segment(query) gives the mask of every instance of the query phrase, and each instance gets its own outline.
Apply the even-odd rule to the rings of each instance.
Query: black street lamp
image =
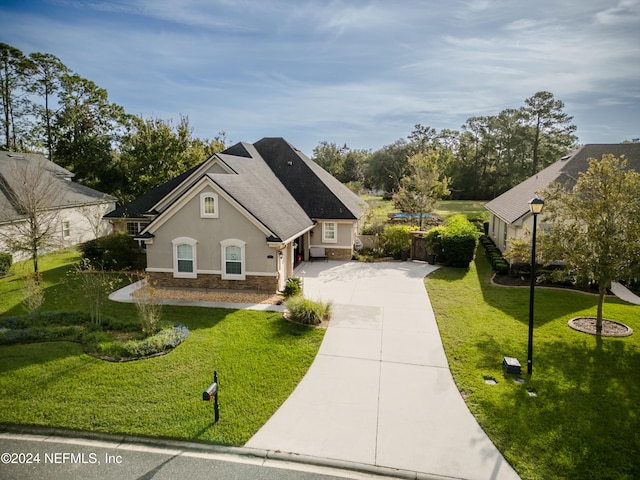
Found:
[[[536,196],[528,202],[530,211],[533,216],[532,248],[531,259],[530,286],[529,322],[528,339],[527,374],[532,375],[533,340],[534,308],[535,275],[536,261],[536,238],[537,216],[542,211],[544,204],[543,200]]]

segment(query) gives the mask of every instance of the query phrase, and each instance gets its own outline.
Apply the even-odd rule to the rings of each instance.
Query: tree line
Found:
[[[106,90],[69,69],[59,58],[47,53],[32,53],[26,56],[21,50],[0,42],[0,101],[2,108],[0,123],[0,148],[10,151],[40,152],[59,165],[73,172],[78,182],[117,197],[124,203],[200,163],[213,154],[225,148],[224,132],[212,140],[194,138],[187,117],[181,117],[177,123],[157,118],[145,118],[127,113],[124,108],[110,101]]]
[[[564,103],[554,98],[553,93],[541,91],[526,99],[522,107],[505,109],[493,116],[475,116],[468,119],[459,130],[444,129],[439,131],[432,127],[417,124],[410,134],[376,151],[352,150],[346,144],[342,146],[322,141],[314,150],[314,159],[343,182],[352,182],[362,188],[381,190],[388,193],[395,193],[401,190],[403,179],[412,174],[411,158],[418,154],[437,158],[438,171],[447,179],[451,199],[488,199],[493,198],[538,172],[575,148],[577,140],[575,134],[576,126],[571,123],[573,118],[564,112]]]
[[[226,140],[223,132],[212,140],[194,138],[187,117],[181,117],[177,123],[157,118],[145,118],[127,113],[124,108],[110,101],[106,90],[69,69],[54,55],[43,53],[26,54],[8,44],[0,43],[0,100],[2,107],[0,147],[10,151],[43,152],[51,160],[75,173],[77,181],[117,197],[124,203],[196,165],[215,153],[224,150]],[[413,167],[409,159],[418,153],[435,160],[437,171],[446,179],[451,199],[487,199],[495,197],[565,155],[577,144],[572,117],[564,113],[564,104],[550,93],[542,91],[526,99],[520,108],[505,109],[496,115],[471,117],[457,130],[439,130],[418,124],[409,135],[375,151],[354,149],[323,141],[313,151],[313,159],[342,182],[351,184],[358,189],[374,189],[393,195],[403,188],[402,179],[411,175]]]

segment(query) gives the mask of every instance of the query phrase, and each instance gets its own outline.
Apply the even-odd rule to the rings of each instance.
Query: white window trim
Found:
[[[221,278],[224,280],[246,280],[246,257],[245,250],[246,242],[238,239],[228,239],[220,242],[221,246]],[[241,252],[241,274],[226,274],[226,247],[230,246],[235,246],[240,248]]]
[[[219,202],[218,195],[215,193],[207,192],[200,195],[200,212],[201,218],[219,218]],[[207,198],[214,198],[215,212],[213,213],[206,213],[205,208],[205,202]]]
[[[172,240],[173,260],[173,274],[174,278],[197,278],[197,241],[191,238],[187,237],[180,237]],[[178,264],[177,247],[183,244],[187,244],[192,246],[193,258],[193,272],[178,272]]]
[[[322,227],[322,239],[323,243],[337,243],[338,241],[337,236],[338,238],[338,226],[337,222],[323,222]],[[327,225],[331,225],[329,224],[333,225],[333,230],[334,238],[327,238]]]

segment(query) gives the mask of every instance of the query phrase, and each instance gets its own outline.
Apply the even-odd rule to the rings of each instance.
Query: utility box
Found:
[[[521,365],[517,358],[504,356],[502,366],[505,373],[510,374],[521,374]]]

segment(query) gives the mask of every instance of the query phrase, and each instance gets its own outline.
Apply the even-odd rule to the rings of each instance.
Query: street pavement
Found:
[[[0,480],[165,480],[185,479],[264,480],[372,480],[382,478],[374,473],[352,471],[300,460],[293,462],[264,452],[158,439],[139,439],[97,434],[86,434],[86,438],[68,436],[70,432],[57,432],[52,429],[33,429],[29,434],[9,431],[0,432]]]
[[[317,357],[298,387],[267,423],[249,441],[245,447],[303,455],[395,469],[399,472],[429,475],[434,478],[513,480],[519,478],[482,430],[466,406],[451,375],[423,278],[437,267],[417,262],[395,262],[363,263],[330,261],[304,264],[296,274],[303,277],[305,297],[333,302],[333,315]]]

